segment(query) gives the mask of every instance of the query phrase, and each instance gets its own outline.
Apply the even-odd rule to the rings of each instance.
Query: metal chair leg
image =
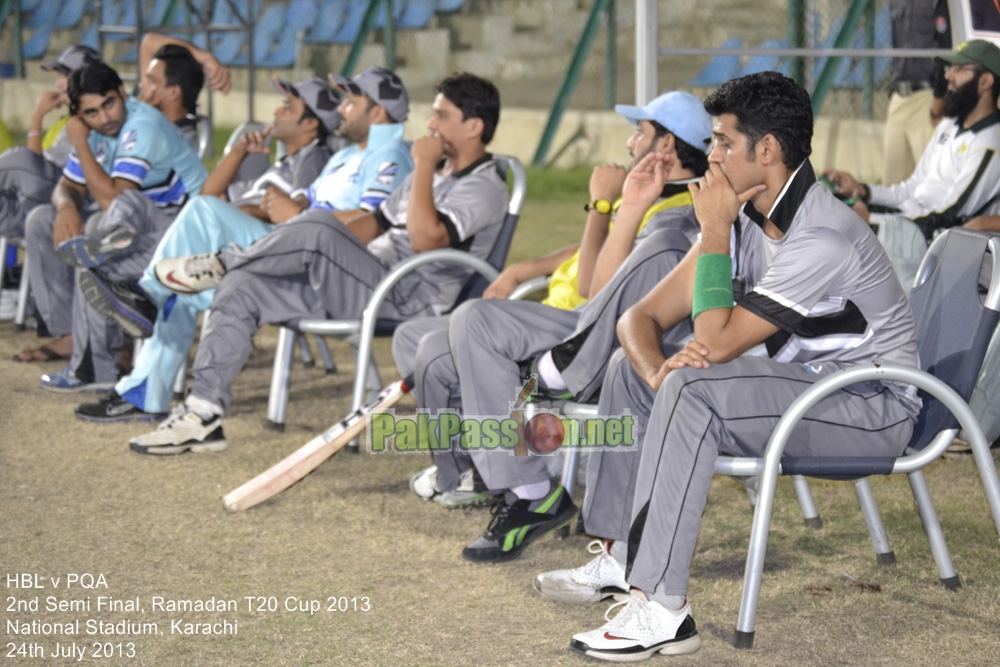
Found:
[[[949,590],[956,590],[961,588],[961,583],[955,571],[948,547],[922,471],[918,471],[907,474],[919,512],[922,521],[930,543],[931,550],[939,571],[941,582]]]
[[[288,390],[292,359],[297,334],[292,330],[286,327],[280,327],[272,373],[268,405],[267,428],[280,432],[284,430],[288,400]]]
[[[306,367],[311,367],[315,365],[315,360],[309,347],[308,342],[304,334],[297,334],[296,338],[298,343],[303,363]]]
[[[22,272],[18,298],[17,309],[15,317],[15,326],[18,331],[24,331],[28,310],[28,304],[30,299],[29,272],[29,256],[26,252],[24,258],[22,265]]]
[[[878,509],[869,480],[866,477],[855,481],[856,492],[858,496],[860,506],[866,522],[871,540],[874,547],[878,565],[885,567],[893,567],[896,563],[896,559],[888,539],[887,534]]]
[[[804,519],[804,525],[808,528],[818,530],[822,528],[822,520],[815,506],[811,493],[807,478],[801,475],[792,475],[793,484],[800,506]]]
[[[317,335],[316,338],[317,345],[325,367],[327,374],[333,374],[337,372],[337,369],[325,337]]]

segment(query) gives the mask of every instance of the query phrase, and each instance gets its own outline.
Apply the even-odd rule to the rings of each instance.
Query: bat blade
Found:
[[[259,475],[227,494],[222,501],[229,511],[236,512],[250,508],[276,495],[304,477],[342,448],[365,429],[367,414],[391,407],[410,391],[411,381],[400,380],[385,388],[377,397],[298,449],[287,457]]]

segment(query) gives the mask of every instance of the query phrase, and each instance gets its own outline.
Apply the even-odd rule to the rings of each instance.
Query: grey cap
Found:
[[[338,111],[339,102],[334,92],[321,78],[317,77],[295,84],[280,79],[275,76],[271,79],[275,89],[282,94],[291,95],[302,100],[319,119],[330,133],[337,131],[343,119]]]
[[[97,61],[101,63],[102,59],[96,50],[84,45],[75,45],[67,48],[59,57],[55,62],[45,62],[41,63],[42,69],[67,75],[89,63]]]
[[[392,71],[378,67],[372,67],[350,78],[333,74],[329,75],[331,83],[340,90],[348,94],[361,95],[366,95],[385,108],[391,119],[395,122],[401,122],[406,120],[409,110],[409,99],[407,90],[398,76]]]

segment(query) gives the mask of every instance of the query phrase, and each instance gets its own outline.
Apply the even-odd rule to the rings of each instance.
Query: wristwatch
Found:
[[[598,199],[587,203],[584,207],[585,211],[589,212],[593,210],[601,214],[611,214],[613,207],[612,202],[606,199]]]

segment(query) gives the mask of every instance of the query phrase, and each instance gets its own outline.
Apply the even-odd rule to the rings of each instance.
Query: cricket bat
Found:
[[[276,495],[307,475],[348,443],[365,429],[367,414],[391,407],[410,391],[413,381],[412,377],[394,383],[386,387],[372,401],[355,411],[272,467],[226,495],[223,499],[225,507],[232,512],[248,509]]]

